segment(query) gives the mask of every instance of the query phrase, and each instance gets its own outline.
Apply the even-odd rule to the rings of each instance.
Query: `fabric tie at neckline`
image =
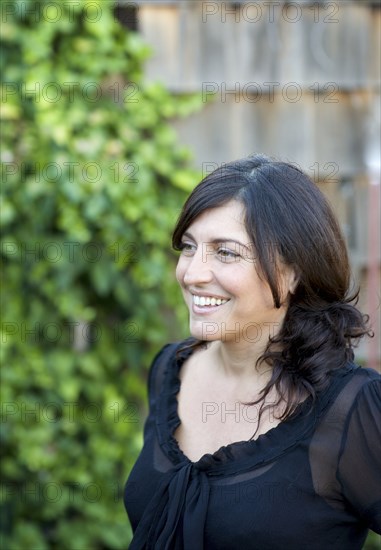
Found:
[[[166,473],[162,481],[156,489],[152,499],[139,523],[129,550],[194,550],[195,544],[198,550],[203,550],[204,527],[208,507],[209,495],[209,486],[206,474],[189,461],[177,466]]]

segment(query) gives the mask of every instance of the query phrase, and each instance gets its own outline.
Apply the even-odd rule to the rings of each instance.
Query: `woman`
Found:
[[[173,235],[173,247],[181,252],[176,273],[189,312],[191,337],[184,342],[165,345],[152,364],[149,377],[149,415],[144,428],[144,446],[126,485],[125,504],[135,534],[130,549],[245,550],[361,549],[369,528],[381,533],[381,450],[380,445],[381,377],[373,370],[354,365],[353,345],[369,331],[366,318],[351,304],[358,295],[349,295],[350,277],[347,253],[338,224],[324,196],[306,175],[292,165],[256,155],[225,165],[206,177],[192,192],[182,210]]]

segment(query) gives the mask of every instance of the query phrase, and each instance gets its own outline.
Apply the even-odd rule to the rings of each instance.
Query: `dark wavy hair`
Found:
[[[351,275],[345,242],[334,214],[326,198],[310,178],[294,165],[272,159],[263,155],[255,155],[223,165],[207,176],[197,185],[185,203],[174,230],[172,241],[174,250],[180,250],[182,235],[198,216],[208,209],[219,207],[233,199],[240,201],[245,207],[245,226],[256,254],[257,273],[267,281],[271,290],[275,307],[280,308],[279,258],[296,269],[299,277],[294,293],[290,295],[288,308],[282,326],[276,336],[270,338],[266,348],[256,364],[264,362],[272,366],[272,376],[258,400],[247,404],[254,405],[261,402],[260,415],[269,407],[276,407],[283,400],[287,404],[280,420],[290,417],[304,397],[312,396],[312,405],[319,393],[327,387],[331,373],[354,360],[353,348],[364,335],[373,336],[368,324],[369,318],[356,308],[359,290],[350,291]],[[275,404],[263,406],[264,400],[274,386],[279,397]],[[195,340],[185,347],[197,348],[205,345],[207,341]]]

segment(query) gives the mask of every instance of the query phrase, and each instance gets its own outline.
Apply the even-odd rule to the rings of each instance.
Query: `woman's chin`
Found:
[[[197,321],[190,319],[189,327],[191,336],[199,340],[208,341],[214,341],[222,339],[222,328],[220,323],[209,321]]]
[[[217,339],[217,336],[220,332],[219,327],[216,322],[204,321],[196,321],[190,318],[189,328],[191,336],[199,340],[210,341]]]

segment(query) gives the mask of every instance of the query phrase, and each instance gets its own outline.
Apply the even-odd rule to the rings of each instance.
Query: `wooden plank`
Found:
[[[366,155],[369,139],[368,122],[373,115],[373,104],[379,100],[379,94],[357,93],[315,96],[302,90],[300,101],[290,102],[296,89],[286,88],[290,93],[275,93],[273,99],[265,94],[258,100],[254,97],[219,92],[212,103],[205,106],[201,112],[189,118],[176,122],[181,141],[190,146],[195,153],[196,166],[201,167],[204,162],[222,163],[258,151],[295,161],[317,178],[332,181],[366,172]]]
[[[237,20],[232,13],[223,14],[221,10],[205,18],[205,3],[196,1],[167,6],[144,5],[139,11],[139,26],[146,41],[154,47],[155,55],[146,65],[146,75],[149,80],[161,79],[173,90],[193,90],[201,87],[203,82],[209,81],[227,84],[271,81],[283,84],[294,81],[307,88],[317,81],[322,87],[328,82],[334,82],[343,89],[376,86],[378,81],[380,27],[376,25],[380,18],[380,11],[365,5],[331,2],[325,5],[309,4],[292,3],[289,7],[276,3],[271,12],[266,12],[263,5],[260,19],[255,20],[255,15],[248,10],[238,12]]]

